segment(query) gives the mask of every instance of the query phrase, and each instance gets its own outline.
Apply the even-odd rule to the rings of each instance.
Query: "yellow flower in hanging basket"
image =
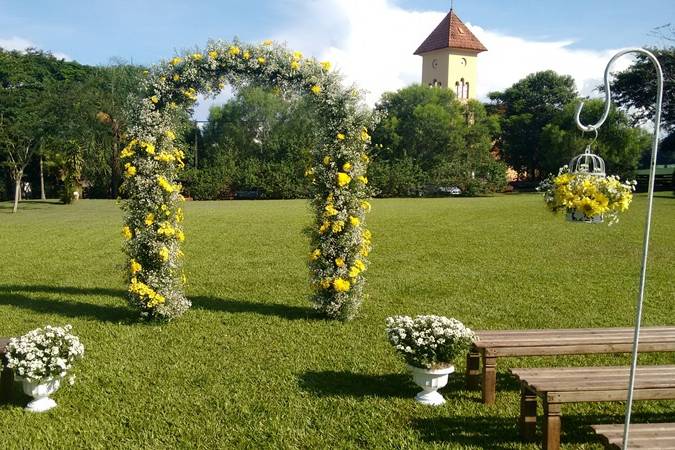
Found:
[[[605,218],[609,218],[609,225],[618,222],[618,213],[626,211],[631,203],[635,186],[635,181],[621,182],[618,176],[598,176],[591,173],[570,173],[565,165],[556,177],[552,176],[542,182],[538,189],[543,192],[546,205],[552,212],[565,211],[568,219],[575,222],[598,223],[603,222]]]

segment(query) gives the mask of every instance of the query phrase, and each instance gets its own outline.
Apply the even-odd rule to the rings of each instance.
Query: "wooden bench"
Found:
[[[478,388],[482,380],[482,399],[485,404],[495,403],[496,391],[496,370],[497,358],[506,357],[614,353],[627,353],[632,351],[634,328],[587,328],[582,329],[518,330],[492,331],[476,331],[479,340],[473,345],[468,354],[466,371],[468,388],[473,389]],[[675,327],[643,327],[641,331],[639,352],[675,351]]]
[[[519,423],[521,437],[527,440],[535,439],[536,429],[537,397],[542,398],[544,415],[543,434],[543,449],[548,450],[558,450],[560,445],[561,417],[561,405],[565,403],[626,401],[628,394],[629,367],[581,367],[579,368],[545,368],[513,369],[509,371],[521,381],[521,407]],[[636,375],[634,394],[634,400],[675,400],[675,364],[662,366],[639,366]]]
[[[628,449],[656,449],[675,450],[675,423],[657,423],[653,424],[631,424],[630,427]],[[624,424],[617,424],[615,425],[593,425],[592,427],[596,433],[600,436],[607,449],[618,450],[623,448]]]
[[[12,387],[14,380],[13,371],[6,367],[6,360],[5,355],[6,351],[6,347],[9,342],[9,338],[0,338],[0,360],[2,368],[0,375],[0,401],[7,401],[11,398]]]

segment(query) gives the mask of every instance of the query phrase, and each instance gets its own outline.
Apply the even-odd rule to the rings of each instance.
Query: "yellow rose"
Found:
[[[154,215],[153,213],[149,213],[146,215],[145,222],[146,226],[150,226],[153,225],[154,221]]]
[[[351,171],[352,167],[352,164],[348,162],[344,164],[343,165],[342,167],[343,171],[347,172]]]
[[[157,104],[159,102],[159,98],[155,95],[154,95],[150,97],[150,99],[153,104]]]
[[[326,167],[327,166],[330,164],[331,158],[332,157],[328,156],[328,155],[323,158],[323,163]]]
[[[229,48],[228,52],[231,56],[235,56],[240,54],[241,50],[237,47],[235,46],[233,46]]]
[[[264,64],[266,61],[267,60],[263,57],[259,57],[258,56],[257,61],[260,64]]]
[[[322,91],[322,88],[318,85],[314,85],[313,87],[312,85],[311,92],[314,93],[315,95],[319,95]]]
[[[340,187],[343,187],[347,185],[351,182],[352,178],[347,174],[342,172],[338,172],[337,177],[336,175],[337,183]]]
[[[329,71],[331,67],[331,63],[328,61],[324,61],[320,63],[321,67],[326,71]]]
[[[216,59],[218,55],[216,51],[209,51],[208,54],[211,59]]]
[[[310,259],[314,261],[318,259],[321,255],[321,251],[319,249],[315,249],[310,255]]]
[[[176,65],[183,61],[182,60],[180,57],[175,57],[170,61],[171,65]]]
[[[131,229],[127,226],[124,226],[122,230],[122,234],[123,236],[126,240],[130,240],[133,237]]]
[[[345,262],[344,259],[339,257],[335,259],[335,263],[337,267],[341,267],[340,268],[345,266]]]
[[[342,133],[337,133],[337,139],[339,140],[343,140],[345,139],[345,135]]]
[[[358,226],[360,224],[360,220],[358,217],[350,216],[349,218],[350,224],[354,227]]]
[[[164,246],[160,249],[159,254],[160,258],[165,262],[168,261],[170,255],[169,250],[166,246]]]
[[[346,292],[350,290],[351,285],[350,281],[340,278],[336,278],[333,282],[333,286],[336,292]]]
[[[135,260],[133,258],[130,262],[130,271],[131,275],[134,275],[142,270],[142,266]]]

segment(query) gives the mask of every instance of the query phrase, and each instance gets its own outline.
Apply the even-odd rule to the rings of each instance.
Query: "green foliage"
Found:
[[[612,105],[606,122],[599,131],[598,138],[592,145],[592,151],[602,157],[606,163],[607,173],[626,177],[634,174],[641,154],[649,149],[651,138],[649,133],[639,128],[633,128],[627,115]],[[582,136],[576,126],[574,118],[577,103],[570,103],[547,124],[542,129],[540,142],[542,150],[540,161],[541,172],[556,174],[561,166],[569,161],[575,156],[583,152],[586,146],[593,141],[591,135]],[[604,101],[600,99],[586,101],[581,117],[582,123],[593,123],[601,116],[604,109]]]
[[[493,102],[493,108],[500,112],[501,132],[499,145],[506,162],[518,172],[526,174],[528,178],[535,179],[546,175],[542,162],[546,149],[542,147],[541,134],[544,127],[553,120],[560,111],[577,97],[573,77],[566,75],[559,75],[553,71],[549,70],[531,74],[504,91],[490,93],[489,97]]]
[[[617,74],[611,84],[612,97],[615,102],[630,112],[636,123],[643,123],[654,120],[656,95],[656,73],[652,62],[644,55],[638,54],[633,65],[624,71]],[[670,131],[675,131],[675,46],[661,49],[655,48],[648,49],[658,58],[664,74],[664,90],[662,114],[662,123],[664,128]]]
[[[208,121],[200,135],[199,142],[199,167],[207,171],[223,174],[227,186],[232,191],[257,189],[267,198],[296,198],[309,196],[309,189],[304,172],[309,165],[310,157],[309,150],[317,145],[317,132],[320,122],[306,98],[283,99],[278,93],[259,87],[246,87],[237,91],[235,96],[222,105],[211,107]],[[208,195],[222,195],[222,188],[200,189],[205,199],[216,199]],[[184,183],[189,192],[195,189],[190,184],[200,178],[194,177]]]
[[[374,160],[369,169],[369,178],[377,190],[378,195],[384,197],[400,197],[398,196],[410,197],[421,196],[424,192],[424,187],[427,181],[426,174],[417,162],[412,158],[407,156],[400,159],[386,160]]]
[[[474,100],[464,104],[455,99],[454,94],[446,89],[435,89],[415,85],[390,93],[385,93],[381,102],[375,109],[382,119],[373,132],[373,142],[377,150],[377,156],[370,173],[374,185],[383,196],[417,196],[426,192],[429,183],[435,184],[437,188],[455,186],[462,184],[469,195],[498,191],[505,183],[493,183],[494,179],[505,179],[505,166],[492,164],[494,160],[490,153],[493,137],[498,133],[499,123],[494,116],[488,115],[483,105]],[[501,176],[485,178],[471,182],[471,173],[489,173],[484,167],[489,166],[495,171],[498,167],[504,168]]]

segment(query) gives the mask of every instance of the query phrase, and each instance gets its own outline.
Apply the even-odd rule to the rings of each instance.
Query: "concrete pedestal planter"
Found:
[[[441,388],[447,385],[448,375],[455,371],[455,367],[451,365],[447,367],[439,369],[427,369],[408,365],[407,367],[411,372],[414,382],[423,390],[416,395],[415,399],[419,402],[423,404],[436,406],[444,404],[445,400],[441,394],[436,391]]]
[[[34,398],[26,407],[27,410],[33,412],[45,412],[57,406],[56,402],[48,396],[50,396],[59,389],[61,381],[60,377],[56,378],[50,378],[45,380],[33,381],[23,378],[16,378],[22,382],[22,387],[25,394]]]

